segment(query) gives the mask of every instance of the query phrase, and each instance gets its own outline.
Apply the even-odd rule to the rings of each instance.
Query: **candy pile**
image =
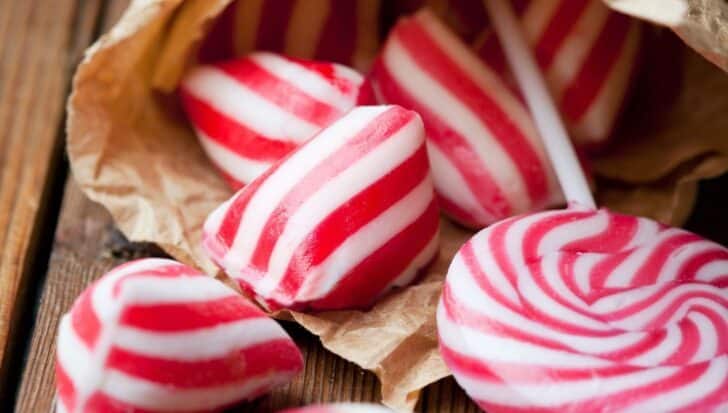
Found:
[[[293,308],[337,309],[367,306],[392,287],[408,284],[437,254],[439,221],[427,156],[422,122],[417,114],[397,106],[363,106],[353,110],[262,175],[213,212],[204,225],[204,246],[215,262],[270,309]]]
[[[687,232],[596,207],[560,117],[565,117],[575,142],[585,145],[603,144],[614,128],[637,60],[640,31],[636,22],[608,10],[599,0],[516,0],[518,20],[504,0],[457,0],[455,20],[465,22],[464,30],[452,30],[427,8],[397,21],[367,76],[340,64],[301,58],[328,60],[368,68],[376,42],[379,1],[234,1],[223,13],[199,51],[202,63],[188,71],[178,87],[181,104],[205,152],[237,193],[210,213],[203,227],[203,250],[244,292],[268,310],[289,309],[301,311],[366,309],[393,289],[413,283],[439,254],[440,211],[463,225],[482,230],[460,249],[449,270],[436,316],[442,356],[461,387],[488,412],[720,411],[728,406],[728,249]],[[208,412],[257,397],[292,379],[302,368],[302,355],[282,328],[237,292],[187,266],[165,259],[146,259],[120,266],[89,287],[61,322],[57,352],[58,412]],[[289,410],[281,413],[388,413],[376,405],[336,404]],[[536,212],[565,202],[571,205],[563,211]],[[476,27],[479,39],[467,38]]]
[[[58,412],[120,412],[139,411],[150,412],[217,411],[226,406],[267,393],[272,387],[286,383],[303,369],[302,357],[295,344],[280,326],[234,291],[221,283],[189,267],[167,259],[145,259],[127,263],[111,271],[83,292],[60,323],[57,351]]]

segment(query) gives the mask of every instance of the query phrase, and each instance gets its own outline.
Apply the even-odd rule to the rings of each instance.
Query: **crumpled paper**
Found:
[[[230,0],[135,0],[115,27],[88,50],[75,75],[68,107],[68,151],[73,173],[84,193],[110,210],[118,226],[130,240],[154,242],[181,261],[215,274],[217,270],[200,250],[201,227],[207,214],[231,193],[205,157],[171,93],[184,70],[195,60],[191,57],[215,17]],[[667,223],[680,224],[688,217],[695,198],[697,181],[728,171],[728,75],[683,45],[677,46],[679,66],[669,51],[665,65],[659,64],[660,50],[649,50],[633,99],[613,147],[593,160],[599,203],[624,212],[653,217]],[[450,374],[438,354],[434,313],[449,260],[471,233],[443,220],[441,256],[421,283],[388,295],[368,312],[342,311],[313,314],[282,312],[275,316],[293,319],[321,338],[323,345],[338,355],[376,373],[382,384],[383,402],[399,411],[412,411],[421,388]],[[611,7],[640,18],[671,27],[680,37],[716,65],[728,70],[728,6],[721,0],[605,0]],[[662,32],[659,44],[669,44],[671,39]]]

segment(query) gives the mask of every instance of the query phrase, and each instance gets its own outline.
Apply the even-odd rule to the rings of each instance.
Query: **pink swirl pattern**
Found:
[[[449,270],[437,315],[441,354],[460,385],[488,413],[509,412],[728,412],[728,249],[684,230],[667,227],[649,219],[596,210],[574,207],[564,210],[544,212],[507,219],[476,234],[456,255]]]
[[[58,336],[56,373],[58,397],[57,413],[103,412],[107,413],[126,412],[207,412],[216,411],[242,400],[251,399],[268,392],[272,387],[289,382],[303,367],[302,356],[295,344],[278,324],[233,290],[192,268],[169,259],[144,259],[127,263],[114,269],[89,287],[78,297],[71,310],[61,321]]]

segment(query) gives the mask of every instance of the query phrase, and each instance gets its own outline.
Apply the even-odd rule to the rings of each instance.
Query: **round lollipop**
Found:
[[[665,226],[649,219],[596,209],[560,120],[534,62],[516,28],[514,17],[504,0],[490,0],[486,2],[510,62],[538,126],[570,207],[565,210],[543,212],[506,219],[478,233],[460,249],[449,269],[437,316],[441,353],[456,379],[479,406],[489,412],[716,412],[728,410],[728,249],[686,231]]]

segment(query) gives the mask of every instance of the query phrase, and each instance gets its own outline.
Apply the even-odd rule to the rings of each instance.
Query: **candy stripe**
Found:
[[[594,145],[604,142],[611,134],[628,91],[638,56],[640,37],[639,23],[623,15],[611,11],[599,0],[558,1],[544,0],[530,0],[522,13],[521,19],[527,39],[532,46],[539,65],[543,68],[555,98],[559,104],[572,132],[572,137],[577,143]],[[477,53],[492,68],[505,77],[510,77],[499,42],[489,28],[474,42]]]
[[[268,307],[319,308],[364,307],[392,287],[411,281],[437,252],[438,220],[421,119],[415,113],[395,106],[358,107],[326,129],[212,213],[205,225],[205,245],[209,255],[247,290],[252,290]]]
[[[247,183],[323,128],[341,116],[356,104],[363,78],[352,70],[338,65],[290,59],[272,54],[259,52],[245,58],[196,67],[187,74],[181,84],[180,95],[183,106],[205,150],[218,168],[238,182]]]
[[[521,212],[537,209],[556,201],[559,197],[550,167],[545,159],[541,143],[527,111],[496,74],[480,63],[464,44],[429,12],[425,10],[409,18],[401,19],[392,31],[372,75],[372,84],[380,101],[400,104],[417,111],[422,115],[427,129],[435,185],[446,212],[463,223],[472,226],[484,226],[498,219]]]
[[[437,315],[438,331],[442,355],[460,385],[487,412],[619,411],[624,412],[669,411],[719,411],[728,398],[724,393],[728,382],[728,290],[713,278],[702,279],[698,276],[708,268],[713,275],[728,272],[727,249],[683,230],[665,227],[647,219],[575,207],[562,211],[550,211],[509,219],[483,230],[464,245],[454,259],[449,269]]]
[[[380,0],[352,0],[348,1],[326,0],[238,0],[229,5],[212,28],[200,51],[200,57],[206,62],[246,55],[254,51],[272,51],[300,58],[330,61],[351,65],[363,70],[367,68],[377,48]]]
[[[57,376],[60,411],[71,412],[101,411],[178,412],[201,412],[216,411],[234,402],[254,397],[276,385],[288,382],[302,367],[301,355],[283,329],[258,309],[223,284],[187,266],[165,259],[145,259],[117,267],[86,290],[60,324],[57,351]]]

